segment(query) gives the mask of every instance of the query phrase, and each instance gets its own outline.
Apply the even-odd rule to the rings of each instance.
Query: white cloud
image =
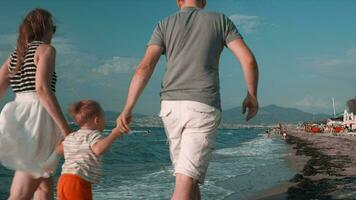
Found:
[[[111,60],[102,65],[97,68],[92,69],[92,72],[97,73],[104,75],[107,75],[121,73],[129,73],[133,71],[136,67],[139,61],[137,59],[133,58],[117,57],[113,57]]]
[[[354,48],[344,51],[341,55],[329,56],[319,56],[305,57],[300,60],[300,65],[308,70],[311,70],[323,76],[327,77],[341,80],[345,79],[351,80],[355,80],[356,68],[356,49]]]
[[[352,48],[352,49],[347,50],[347,55],[349,56],[356,57],[356,48]]]
[[[235,14],[228,17],[237,25],[240,30],[246,34],[249,34],[255,32],[258,25],[259,26],[261,23],[261,21],[259,16],[243,15],[237,14]]]
[[[318,112],[328,110],[332,110],[332,100],[330,99],[323,99],[318,97],[314,97],[314,96],[307,94],[309,95],[306,95],[300,100],[294,103],[294,105],[305,110],[313,112]],[[337,108],[341,107],[341,103],[339,101],[335,101],[335,107]]]
[[[67,39],[62,37],[55,37],[52,39],[52,43],[55,48],[56,48],[57,52],[60,52],[62,54],[67,54],[76,53],[80,53],[74,49],[76,49],[73,43]]]
[[[18,36],[16,32],[16,35],[15,33],[13,34],[6,34],[0,35],[0,44],[4,44],[9,45],[16,46],[17,36]]]
[[[18,34],[2,34],[4,35],[0,35],[0,62],[3,62],[5,59],[9,57],[11,53],[14,49],[16,45],[17,35]],[[2,63],[0,64],[1,65]]]

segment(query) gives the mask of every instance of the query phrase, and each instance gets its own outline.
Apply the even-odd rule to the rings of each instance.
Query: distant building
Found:
[[[355,115],[351,112],[352,113],[348,113],[346,109],[344,112],[343,121],[343,125],[344,125],[351,128],[353,130],[355,130],[356,128],[356,115]]]

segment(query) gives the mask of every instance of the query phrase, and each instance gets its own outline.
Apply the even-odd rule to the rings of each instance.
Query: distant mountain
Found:
[[[251,120],[248,124],[275,124],[280,122],[283,123],[295,123],[307,121],[312,121],[324,119],[331,117],[325,114],[316,114],[316,115],[309,113],[293,108],[286,108],[275,105],[270,105],[268,106],[260,108],[259,112],[255,118]],[[237,124],[246,124],[245,120],[245,116],[241,114],[242,112],[242,107],[237,107],[223,111],[222,118],[222,123]]]
[[[120,113],[111,111],[104,111],[105,119],[107,121],[116,121],[116,120]],[[135,118],[141,118],[148,117],[148,115],[141,114],[137,113],[134,113],[133,116]],[[67,120],[71,121],[73,120],[72,117],[71,118],[69,114],[66,114],[66,118]]]
[[[111,111],[106,111],[104,112],[105,116],[105,119],[108,121],[116,121],[116,120],[120,113]],[[140,118],[147,117],[147,115],[136,113],[134,113],[133,116],[135,118]]]
[[[222,126],[227,127],[238,125],[270,125],[278,123],[294,123],[310,121],[316,121],[332,117],[330,115],[322,114],[313,114],[309,113],[293,108],[286,108],[275,105],[268,105],[270,106],[261,107],[257,116],[247,123],[245,121],[245,117],[242,113],[242,107],[237,107],[223,111],[222,116]],[[144,126],[151,127],[161,127],[162,125],[161,119],[156,115],[147,115],[135,113],[133,115],[134,120],[132,125],[138,127]],[[116,120],[119,115],[119,112],[105,111],[105,117],[107,122],[115,124]],[[73,120],[67,115],[66,117],[71,121]]]

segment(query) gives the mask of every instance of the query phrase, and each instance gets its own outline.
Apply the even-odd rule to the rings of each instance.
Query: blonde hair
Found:
[[[98,117],[103,114],[103,111],[99,103],[93,100],[81,100],[81,101],[74,103],[69,107],[69,113],[71,116],[75,121],[78,126],[82,126],[91,120],[92,120],[96,117]]]

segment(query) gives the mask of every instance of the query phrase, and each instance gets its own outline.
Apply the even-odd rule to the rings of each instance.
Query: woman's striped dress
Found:
[[[20,70],[14,75],[10,77],[10,84],[12,88],[13,92],[17,93],[20,92],[34,92],[35,90],[36,66],[34,61],[35,53],[37,49],[40,44],[44,43],[40,41],[34,41],[30,43],[29,42],[27,51],[25,55],[25,58]],[[16,70],[17,58],[17,56],[16,49],[11,56],[10,59],[9,72],[11,73]],[[57,79],[55,71],[52,76],[51,87],[52,91],[55,92],[55,87]]]
[[[36,75],[37,67],[34,61],[36,51],[39,45],[44,43],[40,41],[35,41],[28,44],[27,50],[25,54],[25,58],[21,68],[14,73],[16,69],[17,56],[16,51],[11,55],[9,69],[10,73],[10,86],[15,94],[15,100],[10,102],[5,105],[0,114],[0,163],[10,169],[27,172],[35,178],[48,177],[54,172],[59,158],[55,152],[56,147],[62,138],[59,129],[41,102],[36,92]],[[51,89],[55,93],[56,76],[55,71],[51,76]]]

